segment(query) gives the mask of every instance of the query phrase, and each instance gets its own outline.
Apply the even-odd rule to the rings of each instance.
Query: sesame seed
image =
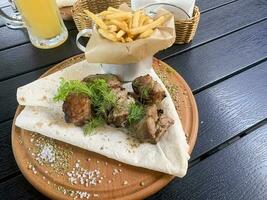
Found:
[[[142,181],[141,183],[140,181],[140,185],[143,186],[146,184]]]
[[[123,185],[127,185],[128,183],[129,182],[125,180],[123,183]]]

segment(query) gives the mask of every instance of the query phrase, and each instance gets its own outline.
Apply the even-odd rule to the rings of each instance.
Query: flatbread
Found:
[[[160,83],[166,92],[167,96],[162,102],[162,107],[165,113],[176,122],[168,129],[168,133],[166,133],[156,145],[147,143],[138,144],[134,139],[129,137],[126,129],[119,129],[111,127],[107,125],[95,130],[95,134],[90,136],[85,136],[82,129],[71,124],[64,123],[64,114],[61,109],[62,103],[55,103],[52,99],[56,93],[61,77],[67,80],[80,80],[91,74],[104,73],[99,64],[90,64],[85,61],[82,61],[46,77],[35,81],[17,89],[17,99],[20,105],[26,106],[16,119],[16,126],[28,130],[39,133],[48,137],[56,139],[103,155],[116,160],[132,165],[162,172],[176,176],[183,177],[186,173],[188,166],[188,147],[183,129],[178,115],[170,95],[161,81],[152,68],[143,72],[152,75],[154,80]],[[128,90],[131,90],[130,83],[123,86]],[[134,143],[139,145],[131,145]]]

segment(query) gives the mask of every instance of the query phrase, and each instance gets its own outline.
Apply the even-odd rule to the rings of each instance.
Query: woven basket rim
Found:
[[[199,19],[199,16],[200,14],[198,6],[195,6],[193,12],[193,16],[191,18],[187,19],[183,19],[175,20],[175,22],[180,22],[185,23],[189,22],[187,23],[193,23],[191,22]]]

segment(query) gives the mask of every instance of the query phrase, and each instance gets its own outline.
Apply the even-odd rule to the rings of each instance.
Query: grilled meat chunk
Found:
[[[88,83],[94,80],[99,79],[104,79],[108,84],[110,88],[117,88],[122,87],[122,83],[116,75],[110,74],[98,74],[94,75],[90,75],[84,78],[83,81],[87,83]]]
[[[88,122],[92,117],[91,101],[89,97],[83,94],[72,93],[68,95],[63,104],[63,111],[65,114],[65,121],[68,123],[72,123],[77,126],[83,126],[87,120]]]
[[[108,124],[112,124],[116,126],[117,127],[125,127],[126,125],[127,119],[129,112],[129,106],[130,104],[135,102],[134,98],[129,95],[128,95],[127,91],[124,90],[126,89],[117,88],[116,89],[112,89],[112,91],[116,94],[117,98],[116,107],[114,107],[112,111],[110,113],[107,120]]]
[[[154,144],[156,144],[160,139],[167,131],[170,126],[174,124],[174,121],[170,118],[163,114],[162,110],[158,109],[156,105],[154,104],[152,105],[147,107],[145,117],[139,122],[131,127],[130,128],[131,134],[142,142],[148,142]]]
[[[164,89],[161,87],[159,83],[153,80],[151,76],[147,74],[148,75],[138,77],[132,82],[132,86],[134,91],[138,97],[138,98],[142,103],[149,104],[157,104],[161,102],[166,96]]]

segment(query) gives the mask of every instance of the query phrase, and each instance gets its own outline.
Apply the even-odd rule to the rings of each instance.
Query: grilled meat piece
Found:
[[[131,134],[142,142],[148,142],[154,144],[156,144],[160,139],[167,131],[170,126],[174,124],[174,121],[170,118],[163,114],[163,110],[157,109],[157,107],[154,103],[153,105],[147,107],[145,117],[139,122],[131,127],[130,128]]]
[[[91,101],[89,97],[83,94],[72,93],[68,95],[64,102],[62,107],[65,114],[65,121],[68,123],[72,123],[77,126],[83,126],[87,120],[88,122],[92,117]]]
[[[99,79],[104,79],[108,84],[110,88],[117,88],[122,87],[122,83],[116,75],[110,74],[98,74],[94,75],[90,75],[84,78],[83,81],[87,83],[88,83],[94,80]]]
[[[112,91],[116,94],[117,98],[116,107],[110,112],[107,120],[108,124],[112,124],[116,126],[117,127],[125,127],[126,125],[127,119],[129,112],[129,106],[130,104],[135,102],[134,98],[132,96],[128,95],[127,91],[124,90],[126,89],[117,88],[116,89],[112,89]]]
[[[164,89],[161,87],[159,83],[153,80],[151,76],[147,74],[148,75],[138,77],[132,82],[132,86],[134,91],[137,95],[139,100],[143,103],[148,104],[157,104],[161,102],[166,96]]]

